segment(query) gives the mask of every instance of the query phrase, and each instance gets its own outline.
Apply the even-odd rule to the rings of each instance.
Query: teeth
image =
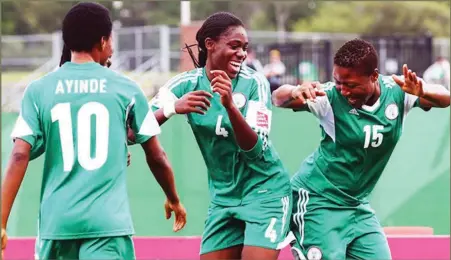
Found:
[[[241,64],[237,62],[231,62],[231,65],[238,67],[240,67]]]

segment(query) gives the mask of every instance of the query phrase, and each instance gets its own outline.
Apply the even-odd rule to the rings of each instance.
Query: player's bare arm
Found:
[[[154,136],[142,144],[142,147],[146,155],[146,160],[151,171],[166,195],[167,199],[165,203],[165,210],[167,219],[171,218],[171,212],[174,211],[175,215],[175,220],[173,228],[174,232],[181,230],[186,225],[186,210],[180,201],[176,190],[173,171],[165,152],[164,151],[157,138]]]
[[[204,91],[199,90],[190,92],[184,95],[179,99],[173,102],[166,102],[163,107],[155,111],[154,114],[156,118],[159,125],[163,125],[172,115],[177,114],[185,114],[192,113],[205,114],[205,113],[211,105],[209,98],[212,97],[211,93]]]
[[[214,77],[211,82],[211,84],[213,91],[219,93],[221,97],[221,104],[225,107],[232,125],[233,130],[235,138],[239,147],[244,150],[250,150],[257,144],[258,138],[257,134],[253,130],[246,121],[240,111],[235,105],[232,98],[232,82],[228,75],[223,71],[219,70],[210,71]]]
[[[272,95],[272,101],[275,106],[285,108],[297,109],[301,109],[306,108],[307,104],[307,100],[314,102],[317,96],[324,96],[325,92],[319,88],[319,82],[306,82],[299,86],[295,86],[287,84],[283,85],[274,91]]]
[[[2,254],[6,244],[6,228],[8,219],[15,199],[26,172],[30,157],[30,152],[31,148],[30,144],[20,139],[16,139],[5,173],[5,177],[2,186],[2,200],[1,204],[2,228]]]
[[[392,76],[393,80],[401,87],[403,91],[409,94],[417,96],[420,98],[420,105],[425,108],[435,107],[444,108],[448,107],[450,104],[450,93],[444,86],[436,84],[430,84],[425,82],[417,77],[416,73],[411,71],[404,63],[403,68],[404,79],[399,78],[395,75]]]

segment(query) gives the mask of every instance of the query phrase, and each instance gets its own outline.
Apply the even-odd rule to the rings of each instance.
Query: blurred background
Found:
[[[450,2],[418,1],[389,2],[287,1],[280,2],[204,1],[179,2],[173,1],[131,2],[101,2],[111,10],[114,23],[114,42],[115,50],[112,68],[128,75],[140,84],[150,99],[168,79],[181,71],[193,68],[186,52],[181,50],[185,44],[195,43],[194,35],[204,19],[215,11],[231,11],[246,23],[250,40],[249,65],[267,75],[273,90],[284,83],[300,83],[305,80],[331,81],[333,54],[345,41],[358,37],[369,40],[376,46],[380,57],[379,69],[382,74],[400,73],[401,66],[406,63],[421,76],[431,81],[437,81],[449,87]],[[378,216],[385,227],[400,226],[416,226],[431,227],[434,234],[449,234],[450,214],[450,163],[449,158],[450,116],[449,109],[432,109],[426,113],[418,109],[413,111],[406,121],[404,133],[371,199]],[[43,1],[8,1],[1,4],[2,34],[1,38],[2,144],[2,171],[6,165],[12,145],[9,136],[16,120],[23,91],[29,82],[55,69],[61,56],[62,42],[60,29],[63,16],[76,1],[47,2]],[[163,209],[164,196],[148,169],[140,146],[131,146],[132,162],[128,174],[130,200],[137,236],[201,236],[209,202],[206,169],[189,126],[183,117],[176,117],[163,126],[163,132],[160,138],[175,170],[177,185],[188,212],[188,224],[184,230],[176,234],[171,231],[172,221],[165,220]],[[283,161],[292,174],[296,171],[302,160],[316,148],[320,140],[320,130],[317,122],[311,115],[274,109],[271,138]],[[43,162],[42,157],[31,163],[13,210],[8,231],[10,236],[35,237]]]

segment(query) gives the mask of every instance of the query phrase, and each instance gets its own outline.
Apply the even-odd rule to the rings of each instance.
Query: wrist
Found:
[[[178,196],[176,195],[174,196],[168,196],[167,199],[171,204],[178,204],[180,201]]]
[[[234,103],[235,102],[231,102],[229,105],[225,106],[226,111],[229,112],[237,109]]]
[[[166,102],[163,106],[163,113],[165,117],[169,119],[171,117],[176,114],[177,114],[175,108],[175,102],[173,101],[169,101],[171,102]]]

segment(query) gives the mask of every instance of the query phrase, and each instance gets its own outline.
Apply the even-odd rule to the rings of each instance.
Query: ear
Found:
[[[213,50],[215,46],[215,41],[211,38],[207,37],[205,40],[205,45],[207,50]]]
[[[102,52],[105,50],[107,43],[107,39],[106,37],[102,37],[99,45],[99,51]]]
[[[371,77],[372,82],[376,82],[378,79],[379,73],[377,67],[372,74]]]

